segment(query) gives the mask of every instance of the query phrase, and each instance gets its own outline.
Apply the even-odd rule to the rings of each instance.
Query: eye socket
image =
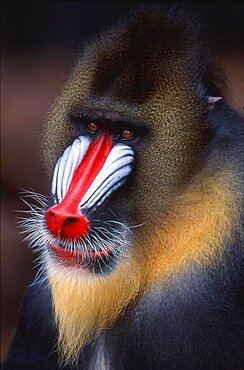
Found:
[[[132,130],[128,129],[124,129],[119,132],[119,136],[124,139],[128,139],[126,140],[133,138],[135,134]]]
[[[99,125],[93,122],[89,122],[87,125],[88,130],[94,133],[98,132],[100,127],[99,126]]]

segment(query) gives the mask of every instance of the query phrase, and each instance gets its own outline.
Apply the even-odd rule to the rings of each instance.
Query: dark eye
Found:
[[[98,132],[99,128],[100,128],[99,125],[93,122],[89,122],[87,125],[88,130],[94,133]]]
[[[124,139],[130,139],[134,137],[135,133],[131,130],[127,129],[124,129],[119,132],[119,136]]]

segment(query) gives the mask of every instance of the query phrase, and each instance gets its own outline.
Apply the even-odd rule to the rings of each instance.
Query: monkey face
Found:
[[[159,222],[168,206],[167,204],[193,173],[203,146],[203,132],[201,124],[203,117],[202,101],[197,94],[201,74],[204,70],[204,59],[201,52],[195,53],[193,48],[198,47],[198,35],[189,37],[189,30],[177,23],[170,13],[165,15],[166,21],[156,13],[141,12],[125,24],[120,25],[102,36],[86,48],[82,58],[76,67],[61,96],[56,103],[47,123],[44,140],[45,162],[52,167],[61,154],[54,171],[50,205],[45,218],[45,232],[47,236],[49,254],[51,258],[68,266],[73,265],[82,267],[97,274],[113,271],[118,261],[130,250],[130,225],[145,223],[152,229],[155,222]],[[133,248],[140,248],[137,243],[133,243]],[[148,231],[147,227],[143,227],[145,235]],[[196,75],[196,65],[199,71]]]
[[[64,152],[57,162],[54,171],[52,182],[50,205],[45,217],[45,230],[50,257],[56,262],[69,266],[81,267],[96,274],[104,274],[112,271],[118,261],[128,249],[130,229],[120,212],[118,217],[114,203],[111,198],[116,190],[122,187],[131,173],[136,151],[145,133],[142,129],[131,122],[119,122],[119,117],[114,114],[104,114],[100,112],[93,112],[93,117],[89,118],[91,112],[84,117],[74,119],[79,135]]]
[[[51,195],[48,205],[37,221],[32,219],[29,228],[32,234],[29,238],[35,247],[40,242],[44,251],[45,272],[50,285],[55,316],[59,331],[59,343],[65,358],[72,359],[77,357],[80,348],[112,323],[128,305],[146,289],[161,279],[176,274],[187,261],[205,258],[205,229],[215,239],[216,211],[211,215],[213,198],[221,199],[210,178],[205,182],[207,191],[203,191],[202,176],[194,176],[201,165],[201,155],[205,148],[205,91],[202,87],[205,77],[205,66],[204,47],[200,47],[198,34],[182,22],[184,15],[179,14],[178,20],[171,11],[163,13],[149,10],[140,13],[101,36],[88,46],[52,110],[44,131],[44,159],[52,173]],[[224,220],[221,206],[218,215]],[[205,195],[212,194],[212,198]]]

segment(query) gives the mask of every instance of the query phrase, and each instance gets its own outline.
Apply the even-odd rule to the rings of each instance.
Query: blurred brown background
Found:
[[[33,256],[20,235],[16,225],[17,217],[21,215],[14,211],[26,209],[18,195],[22,189],[31,189],[47,195],[49,189],[48,180],[41,163],[40,136],[43,121],[47,112],[73,67],[75,60],[85,41],[90,39],[99,31],[109,26],[135,6],[135,2],[124,2],[40,1],[31,2],[23,1],[7,1],[2,3],[2,30],[1,77],[2,81],[1,128],[1,166],[2,171],[1,182],[1,299],[1,358],[5,357],[16,323],[17,313],[25,288],[32,280],[35,273],[32,262]],[[229,80],[228,88],[226,92],[229,101],[242,115],[244,111],[244,30],[243,25],[244,3],[187,3],[191,7],[196,8],[205,19],[212,46]]]

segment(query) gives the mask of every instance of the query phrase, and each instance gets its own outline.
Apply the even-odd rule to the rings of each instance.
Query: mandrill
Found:
[[[88,45],[48,117],[43,134],[43,158],[51,177],[49,198],[33,195],[40,205],[30,204],[30,216],[24,223],[30,244],[40,253],[41,272],[28,290],[23,304],[15,337],[3,368],[7,370],[45,370],[70,369],[95,370],[244,370],[244,225],[243,221],[244,185],[244,121],[225,101],[202,29],[197,18],[177,5],[162,5],[154,4],[141,7],[130,14],[127,19],[95,39]]]

